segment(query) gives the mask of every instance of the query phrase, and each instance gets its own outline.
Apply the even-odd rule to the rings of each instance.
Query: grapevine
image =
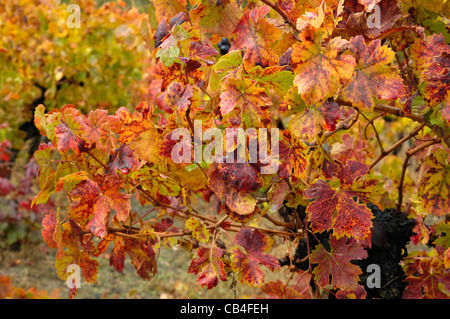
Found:
[[[449,3],[440,1],[379,0],[311,1],[205,1],[154,0],[149,3],[147,15],[141,22],[140,31],[151,53],[149,94],[131,111],[122,106],[116,112],[100,109],[84,113],[71,103],[49,111],[43,104],[36,107],[33,124],[47,139],[34,154],[40,167],[37,176],[40,192],[34,197],[33,206],[47,203],[56,192],[67,195],[67,206],[50,211],[43,220],[42,235],[48,246],[57,250],[56,271],[61,280],[67,280],[69,264],[80,265],[85,282],[95,284],[99,268],[98,257],[110,250],[110,265],[120,273],[128,259],[140,277],[149,281],[157,275],[159,250],[180,246],[191,260],[187,273],[197,277],[198,285],[211,289],[235,278],[238,283],[259,289],[267,298],[448,298],[450,294],[449,212],[450,208],[450,89]],[[373,290],[368,285],[367,265],[382,265],[382,288]],[[379,9],[378,24],[372,25],[374,5]],[[284,254],[274,255],[274,247],[285,247]],[[272,271],[279,280],[267,279]],[[431,26],[427,18],[442,24]],[[237,133],[229,140],[228,132]]]

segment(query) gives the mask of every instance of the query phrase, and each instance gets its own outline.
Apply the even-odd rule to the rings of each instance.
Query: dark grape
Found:
[[[222,38],[220,42],[218,43],[218,47],[220,51],[221,55],[223,55],[227,54],[231,46],[231,44],[228,39],[229,38]]]
[[[375,205],[370,203],[366,206],[371,209],[374,216],[373,222],[372,239],[372,247],[368,249],[368,258],[351,262],[361,267],[363,273],[360,277],[360,282],[366,289],[368,299],[376,298],[387,299],[400,299],[407,284],[404,281],[405,275],[400,263],[407,252],[406,246],[410,240],[411,235],[413,234],[412,230],[415,224],[414,220],[408,218],[402,213],[393,208],[382,211]],[[381,270],[381,288],[370,288],[366,287],[367,277],[372,274],[366,272],[367,268],[369,264],[377,264]]]
[[[367,298],[396,299],[401,298],[403,291],[407,285],[404,281],[405,275],[401,266],[400,262],[407,252],[406,246],[409,242],[411,237],[415,223],[413,219],[408,219],[406,215],[392,208],[382,211],[375,205],[371,203],[366,205],[372,212],[374,216],[371,241],[371,248],[367,248],[368,256],[366,259],[352,261],[353,264],[360,266],[363,273],[360,277],[360,284],[364,286],[367,293]],[[309,263],[307,258],[308,252],[308,247],[307,242],[309,242],[309,252],[314,250],[319,241],[329,252],[329,238],[330,232],[324,232],[314,234],[308,233],[308,241],[304,238],[300,240],[293,256],[292,264],[298,268],[304,270],[309,269]],[[373,273],[367,273],[367,268],[371,263],[380,266],[381,272],[381,288],[367,288],[367,278]],[[280,266],[290,265],[291,262],[288,256],[279,260]],[[304,207],[297,208],[299,214],[301,214]]]

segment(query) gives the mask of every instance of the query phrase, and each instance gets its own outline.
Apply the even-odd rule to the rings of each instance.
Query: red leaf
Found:
[[[353,289],[358,286],[359,276],[362,272],[359,266],[355,265],[350,262],[352,260],[358,260],[367,258],[367,252],[355,241],[345,238],[337,239],[333,236],[330,236],[330,244],[331,248],[329,252],[326,250],[322,244],[317,245],[311,253],[310,257],[311,263],[318,264],[313,270],[317,283],[322,287],[324,287],[330,283],[334,288],[347,289]]]
[[[259,267],[260,263],[272,271],[280,266],[276,257],[266,254],[271,248],[272,244],[272,239],[262,233],[262,232],[248,228],[242,228],[235,236],[236,243],[244,247],[245,253],[238,248],[237,247],[232,249],[232,260],[233,268],[239,271],[239,279],[241,283],[246,283],[251,286],[260,286],[264,281],[265,274]]]
[[[356,203],[353,198],[356,196],[366,201],[376,195],[377,187],[377,180],[366,180],[356,183],[356,178],[360,177],[366,173],[368,169],[367,165],[354,161],[348,161],[345,165],[341,165],[335,174],[339,180],[339,184],[336,188],[331,187],[329,183],[320,179],[304,192],[306,199],[315,199],[307,208],[312,229],[316,232],[320,232],[333,229],[333,233],[338,239],[344,235],[358,239],[364,239],[369,236],[372,223],[373,213],[363,204]]]
[[[70,149],[77,153],[85,152],[88,148],[84,140],[79,137],[65,124],[61,122],[55,129],[55,136],[58,137],[58,150],[61,152],[66,152],[70,150]]]
[[[450,269],[445,267],[443,255],[434,257],[419,257],[416,259],[406,260],[405,272],[407,276],[405,280],[408,284],[403,293],[402,299],[450,299]]]
[[[197,274],[197,280],[202,287],[206,286],[209,290],[218,285],[218,278],[226,282],[226,273],[224,269],[225,265],[224,261],[221,259],[223,255],[223,250],[215,246],[210,250],[203,247],[197,250],[197,257],[193,258],[189,267],[188,272],[192,274]]]
[[[247,51],[244,57],[244,62],[247,70],[256,65],[260,65],[262,68],[273,65],[277,62],[278,58],[275,52],[270,47],[282,34],[281,30],[267,21],[264,17],[269,13],[270,9],[268,6],[264,5],[246,11],[239,22],[234,32],[236,38],[233,42],[230,50],[234,50],[238,49],[247,48]]]
[[[126,258],[124,246],[123,239],[118,236],[114,239],[114,246],[111,252],[110,261],[110,265],[112,265],[115,269],[117,271],[121,273],[123,271],[124,267],[125,258]]]
[[[134,155],[130,148],[126,145],[121,145],[115,152],[111,157],[108,164],[108,173],[117,177],[117,170],[120,170],[124,174],[128,174],[132,169],[138,165],[138,162],[134,156]]]
[[[125,250],[131,258],[131,262],[135,267],[137,272],[141,278],[150,280],[157,272],[157,266],[155,253],[151,245],[147,242],[139,241],[134,239],[130,239],[126,238],[128,239],[124,239],[125,245],[124,244]]]
[[[324,122],[324,128],[328,130],[329,131],[333,131],[336,129],[336,125],[339,120],[343,118],[343,113],[339,105],[335,102],[327,102],[323,103],[319,110],[323,116]]]
[[[47,245],[51,248],[57,248],[57,244],[53,238],[55,231],[57,225],[56,212],[52,210],[43,218],[42,223],[43,228],[41,233],[43,238]]]
[[[367,46],[363,36],[359,35],[350,39],[350,50],[355,54],[357,61],[357,66],[354,77],[350,83],[343,89],[342,94],[345,100],[349,101],[355,106],[359,108],[364,108],[372,110],[375,104],[374,99],[385,100],[392,100],[398,98],[404,94],[406,89],[399,74],[399,70],[391,65],[396,53],[386,46],[381,46],[381,40],[374,40]]]

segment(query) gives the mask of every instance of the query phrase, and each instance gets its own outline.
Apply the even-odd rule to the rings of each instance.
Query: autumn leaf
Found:
[[[118,142],[123,144],[127,144],[134,153],[136,158],[138,159],[152,162],[158,154],[157,143],[159,136],[156,131],[152,119],[153,108],[146,102],[141,102],[136,108],[130,122],[126,122],[120,133],[119,141]]]
[[[312,299],[313,295],[311,285],[311,280],[312,276],[310,273],[300,270],[294,275],[292,279],[292,285],[287,286],[282,282],[280,280],[272,281],[265,283],[261,286],[261,291],[265,294],[267,294],[270,299]]]
[[[280,266],[277,258],[266,253],[271,249],[273,241],[271,238],[259,231],[248,228],[243,228],[235,235],[235,242],[245,249],[245,253],[238,247],[231,249],[232,255],[232,266],[235,271],[238,271],[239,282],[248,284],[250,286],[260,286],[264,281],[264,272],[260,269],[259,264],[263,265],[272,271]]]
[[[229,52],[220,58],[211,68],[211,73],[209,81],[209,85],[212,91],[216,91],[220,88],[222,83],[229,77],[236,77],[238,76],[243,57],[242,56],[242,52],[239,50],[229,50]]]
[[[124,194],[119,191],[123,184],[123,181],[111,176],[99,177],[98,183],[89,179],[81,182],[69,193],[73,201],[70,207],[69,216],[79,223],[83,227],[88,224],[91,231],[94,235],[101,238],[105,237],[108,233],[107,227],[111,209],[115,210],[118,220],[124,222],[128,217],[130,210],[130,195]]]
[[[311,263],[318,264],[314,269],[313,273],[318,284],[322,287],[324,287],[330,283],[334,288],[345,289],[352,289],[358,286],[359,277],[362,273],[360,267],[351,263],[350,260],[359,260],[367,258],[367,253],[360,244],[353,240],[349,240],[345,237],[337,239],[333,236],[330,236],[330,251],[327,251],[322,244],[317,245],[311,253],[310,258]]]
[[[200,242],[208,242],[209,238],[209,233],[207,229],[205,224],[201,221],[193,217],[190,217],[186,222],[186,228],[192,231],[192,237]]]
[[[255,81],[262,87],[268,90],[273,90],[279,94],[280,96],[284,96],[293,85],[293,80],[294,76],[291,71],[287,71],[284,66],[272,66],[263,68],[259,65],[258,65],[247,71],[246,76]]]
[[[244,128],[260,127],[262,120],[269,118],[268,117],[267,110],[268,106],[272,105],[272,102],[270,98],[265,92],[264,88],[257,87],[255,82],[245,78],[241,79],[229,78],[224,82],[223,90],[220,96],[220,110],[222,115],[226,115],[233,111],[237,106],[240,111],[241,122],[245,124]]]
[[[60,178],[59,179],[57,183],[56,188],[57,191],[61,190],[65,190],[67,192],[71,192],[75,186],[79,183],[88,179],[88,173],[84,171],[77,171],[79,172],[72,173]]]
[[[314,232],[320,232],[333,229],[333,234],[338,238],[345,236],[352,237],[356,239],[365,239],[370,235],[371,231],[373,215],[370,209],[363,204],[354,201],[355,196],[367,202],[377,193],[378,185],[376,180],[371,179],[360,181],[356,181],[368,171],[367,165],[354,161],[348,161],[345,165],[341,166],[335,175],[340,183],[335,184],[336,180],[330,182],[320,179],[315,182],[310,188],[305,190],[304,194],[307,199],[314,199],[307,209],[312,228]]]
[[[264,5],[263,6],[254,8],[245,12],[234,31],[236,37],[232,44],[230,50],[233,50],[246,48],[247,50],[244,56],[244,65],[247,70],[257,65],[264,67],[275,65],[278,59],[277,55],[271,47],[274,42],[281,36],[282,31],[265,19],[265,16],[269,13],[270,9],[268,6]]]
[[[87,142],[90,147],[95,143],[97,148],[104,151],[108,151],[113,148],[115,144],[115,140],[110,129],[108,119],[108,111],[99,109],[90,112],[88,116],[81,115],[75,118],[78,123],[79,123],[81,131],[80,133],[80,137]]]
[[[114,239],[114,245],[112,250],[111,251],[110,262],[109,260],[110,265],[114,267],[114,269],[120,273],[123,272],[125,259],[126,257],[123,239],[121,237],[117,236]]]
[[[148,166],[144,166],[138,170],[131,173],[131,177],[140,183],[141,186],[144,190],[149,192],[152,196],[157,197],[158,195],[167,196],[177,196],[180,192],[180,187],[177,182],[170,178],[166,176],[161,175],[156,169],[153,169]]]
[[[448,162],[448,155],[446,151],[442,149],[437,149],[434,153],[429,155],[425,160],[425,164],[430,165],[424,176],[420,184],[419,191],[419,195],[422,199],[421,206],[427,211],[437,216],[444,216],[448,211],[450,207],[450,166]]]
[[[134,156],[134,155],[130,148],[126,145],[122,145],[116,149],[114,154],[111,156],[107,165],[109,174],[114,175],[118,178],[117,171],[119,170],[122,174],[126,174],[130,173],[130,171],[138,166],[138,162]]]
[[[267,283],[264,283],[261,287],[261,291],[265,294],[267,294],[269,298],[274,299],[300,299],[301,295],[298,291],[290,287],[286,287],[284,283],[279,280],[275,281],[271,281]]]
[[[62,152],[66,152],[70,150],[75,151],[73,152],[79,153],[87,151],[87,147],[85,141],[80,138],[81,137],[76,136],[72,129],[68,127],[65,123],[60,123],[55,129],[55,135],[58,139],[58,149]]]
[[[239,215],[253,215],[255,211],[256,201],[249,193],[257,190],[262,185],[257,170],[246,163],[224,163],[218,165],[217,169],[211,170],[208,174],[209,177],[208,184],[211,190],[217,195],[219,199],[224,199],[226,204],[231,211],[235,212]]]
[[[450,269],[445,267],[443,258],[438,258],[436,251],[431,251],[433,257],[427,256],[422,256],[415,258],[411,257],[406,259],[404,262],[404,269],[407,276],[405,280],[408,284],[403,293],[402,299],[450,299]]]
[[[337,299],[366,299],[367,295],[367,293],[362,285],[358,285],[356,288],[352,289],[343,289],[339,290],[336,294]]]
[[[349,160],[355,160],[359,162],[364,162],[369,152],[368,147],[368,143],[360,137],[355,138],[349,134],[343,134],[341,137],[342,144],[338,142],[333,144],[331,151],[333,158],[341,162],[345,162]]]
[[[227,278],[227,275],[225,271],[225,263],[222,257],[223,257],[224,253],[222,249],[216,246],[214,246],[210,249],[202,247],[197,250],[197,257],[193,258],[189,267],[188,273],[195,274],[197,275],[197,280],[202,288],[205,286],[209,289],[213,288],[218,285],[219,279],[226,282]]]
[[[425,40],[418,38],[410,48],[413,61],[413,67],[420,80],[424,82],[423,95],[426,102],[431,106],[435,106],[441,102],[446,101],[447,105],[450,98],[448,94],[450,87],[450,46],[446,42],[444,36],[439,34],[435,34],[430,36]]]
[[[81,268],[82,275],[87,283],[95,283],[97,279],[98,269],[99,264],[97,260],[92,259],[88,249],[82,249],[80,236],[77,232],[72,223],[68,222],[63,224],[62,225],[62,231],[58,237],[56,232],[54,238],[58,246],[58,253],[57,253],[55,265],[59,279],[66,280],[70,274],[68,270],[69,265],[76,264]]]
[[[336,129],[336,124],[337,124],[339,120],[343,119],[344,115],[342,110],[339,105],[335,102],[329,102],[327,101],[320,106],[318,110],[322,116],[323,120],[322,127],[331,132],[335,131]]]
[[[57,224],[56,212],[52,210],[46,215],[45,216],[42,221],[42,225],[43,229],[42,228],[41,234],[46,244],[51,248],[57,248],[57,244],[54,240],[53,238]]]
[[[344,53],[348,46],[348,41],[340,38],[332,38],[327,45],[323,48],[318,43],[307,41],[300,43],[296,43],[293,47],[292,60],[296,65],[294,71],[295,76],[294,81],[294,85],[298,88],[298,92],[307,105],[323,102],[334,95],[340,88],[348,83],[352,78],[356,62],[354,57]]]
[[[189,12],[191,20],[198,28],[202,32],[216,34],[226,37],[230,36],[235,29],[242,15],[241,11],[236,3],[228,0],[202,0],[193,3],[193,8]]]
[[[70,150],[77,153],[85,152],[88,150],[88,146],[84,139],[80,137],[83,131],[81,124],[77,121],[77,117],[81,115],[79,111],[75,109],[73,105],[66,105],[61,109],[62,117],[62,123],[55,127],[54,132],[56,137],[58,138],[57,147],[60,152],[67,152]]]
[[[268,203],[266,207],[264,208],[263,213],[265,212],[274,213],[278,211],[283,205],[284,200],[286,196],[290,191],[289,185],[283,180],[282,180],[272,184],[272,186],[268,192],[267,195]]]
[[[48,112],[50,113],[45,114],[45,106],[41,104],[36,107],[34,115],[34,123],[36,127],[39,131],[41,135],[46,136],[53,141],[55,137],[55,129],[61,122],[61,112],[55,110]]]
[[[298,138],[292,134],[291,134],[290,130],[283,130],[283,138],[279,144],[279,153],[280,163],[279,167],[278,174],[281,178],[286,178],[292,175],[298,178],[302,177],[306,167],[307,163],[307,159],[308,147]]]
[[[372,110],[375,104],[374,99],[383,100],[390,100],[397,99],[405,93],[405,88],[397,68],[391,66],[393,60],[396,53],[386,46],[380,46],[381,40],[374,40],[367,46],[363,37],[359,35],[350,39],[350,49],[356,57],[357,64],[352,81],[344,88],[341,94],[344,100],[351,102],[353,105],[361,109]]]
[[[157,21],[161,21],[163,18],[167,18],[169,20],[173,17],[178,13],[185,10],[185,8],[182,1],[174,0],[176,1],[162,0],[152,0],[152,3],[154,7],[155,13],[155,17]]]
[[[217,195],[220,200],[224,199],[227,206],[233,211],[240,215],[248,215],[253,214],[256,206],[256,200],[250,195],[245,193],[241,193],[237,191],[226,181],[221,178],[218,171],[214,171],[209,174],[208,184],[211,190]]]
[[[133,239],[129,239],[127,237],[124,241],[124,248],[127,254],[130,256],[131,262],[135,267],[138,274],[141,278],[151,280],[153,276],[157,273],[156,255],[152,247],[148,242],[144,241],[140,241]]]
[[[218,164],[220,176],[225,181],[229,182],[236,191],[246,193],[250,193],[255,191],[259,189],[261,185],[261,179],[258,172],[256,168],[246,163],[222,163]]]
[[[357,34],[363,35],[370,39],[380,38],[389,34],[395,31],[396,25],[399,20],[405,17],[402,13],[399,5],[397,1],[393,2],[389,0],[380,0],[375,8],[373,5],[375,1],[369,0],[360,1],[358,0],[346,0],[344,3],[344,10],[346,14],[343,15],[343,22],[352,35]],[[397,30],[402,32],[403,29]]]
[[[189,84],[185,86],[178,82],[173,82],[167,87],[166,91],[159,95],[156,101],[159,108],[167,112],[171,113],[176,110],[178,110],[181,112],[186,112],[187,108],[191,104],[191,100],[194,94],[193,87]]]

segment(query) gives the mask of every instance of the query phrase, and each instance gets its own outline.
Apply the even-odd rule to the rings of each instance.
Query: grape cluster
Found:
[[[372,212],[375,218],[373,219],[372,242],[372,246],[368,250],[368,258],[363,260],[353,261],[353,263],[361,267],[363,273],[360,277],[360,284],[362,284],[367,292],[367,298],[398,299],[402,297],[403,290],[406,288],[405,275],[400,263],[403,257],[407,256],[407,251],[406,247],[413,233],[413,228],[416,222],[412,219],[408,219],[407,216],[393,208],[382,211],[375,205],[369,203],[367,206]],[[381,288],[370,288],[366,287],[367,277],[372,274],[366,272],[367,268],[369,264],[377,264],[381,270]]]
[[[372,212],[374,216],[373,223],[371,243],[371,248],[367,248],[368,256],[366,259],[352,261],[353,264],[360,266],[363,273],[360,277],[360,284],[364,286],[367,293],[367,298],[397,299],[401,298],[403,291],[407,285],[404,281],[405,275],[399,261],[408,253],[406,247],[413,233],[413,228],[415,224],[414,219],[409,219],[403,213],[399,212],[392,208],[382,211],[375,205],[370,203],[366,205]],[[329,232],[315,233],[313,236],[309,231],[308,239],[304,238],[300,240],[292,259],[292,264],[298,268],[304,270],[308,270],[309,266],[308,255],[308,249],[310,253],[320,241],[326,250],[330,251],[329,240]],[[367,288],[367,279],[372,273],[366,271],[369,264],[375,264],[381,267],[381,288]],[[291,261],[288,256],[279,260],[280,266],[290,265]],[[302,206],[300,210],[304,210]]]
[[[223,55],[227,54],[231,46],[231,44],[228,39],[229,38],[222,38],[220,42],[218,43],[218,47],[220,51],[220,54]]]

